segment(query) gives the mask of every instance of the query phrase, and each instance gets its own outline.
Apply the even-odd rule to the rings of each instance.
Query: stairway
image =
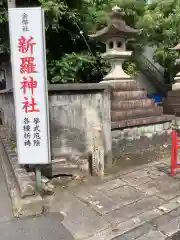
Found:
[[[169,89],[170,91],[170,85],[166,84],[165,83],[165,79],[163,75],[156,66],[143,55],[139,56],[141,57],[136,57],[136,61],[137,59],[139,69],[144,76],[155,85],[158,90],[160,94],[166,94]]]
[[[138,62],[140,71],[145,75],[147,79],[155,84],[160,93],[166,96],[166,98],[163,103],[163,113],[169,115],[173,115],[180,116],[180,100],[179,95],[180,97],[180,91],[172,91],[172,86],[167,84],[165,84],[165,80],[163,75],[156,67],[152,62],[148,60],[145,56],[141,55],[141,56],[136,58],[136,59]]]

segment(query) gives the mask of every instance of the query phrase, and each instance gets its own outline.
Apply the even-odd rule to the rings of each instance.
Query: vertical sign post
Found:
[[[16,6],[16,1],[14,0],[7,0],[8,8],[8,9],[11,8],[15,8]],[[6,78],[6,88],[11,89],[12,89],[12,78],[8,79],[10,78]]]
[[[8,8],[15,8],[16,6],[15,0],[8,0]]]
[[[16,122],[17,147],[19,164],[32,164],[36,165],[37,188],[41,189],[41,177],[40,164],[48,164],[50,161],[49,126],[48,113],[48,97],[47,88],[46,65],[45,49],[44,28],[44,13],[42,9],[38,7],[39,8],[9,8],[9,24],[10,32],[11,54],[13,81],[15,106]]]

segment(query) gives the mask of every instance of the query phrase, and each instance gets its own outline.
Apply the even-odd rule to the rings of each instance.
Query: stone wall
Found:
[[[121,154],[128,153],[135,153],[135,152],[151,150],[160,146],[162,147],[171,144],[171,140],[172,126],[171,121],[167,122],[164,122],[156,124],[152,124],[148,125],[134,127],[117,130],[116,129],[112,130],[112,152],[113,158],[118,158]]]
[[[168,91],[167,96],[164,102],[163,103],[163,108],[164,114],[166,114],[175,115],[179,117],[180,115],[180,90],[177,90],[173,91]]]
[[[62,156],[67,156],[70,160],[74,160],[92,151],[94,138],[94,131],[98,132],[96,136],[98,144],[104,146],[105,161],[111,160],[111,131],[110,108],[110,91],[108,86],[103,84],[67,84],[62,85],[49,85],[49,98],[50,120],[51,144],[52,158],[58,158]],[[0,108],[3,115],[2,121],[4,126],[9,128],[12,135],[15,135],[15,119],[13,95],[12,90],[4,90],[0,92]]]
[[[51,149],[53,160],[63,156],[70,158],[70,160],[75,161],[93,150],[94,144],[94,138],[96,138],[96,143],[98,147],[104,146],[105,162],[111,164],[112,157],[116,158],[125,153],[150,149],[159,145],[163,146],[171,142],[171,123],[172,117],[163,115],[157,116],[146,116],[139,118],[138,115],[134,118],[130,119],[128,117],[121,121],[113,122],[111,120],[111,107],[116,109],[117,105],[122,108],[126,114],[134,108],[140,109],[144,106],[144,112],[147,114],[145,106],[151,104],[151,100],[145,99],[142,95],[142,99],[138,100],[132,100],[126,101],[121,99],[117,102],[111,101],[111,94],[112,90],[106,84],[100,83],[102,84],[91,84],[49,85],[49,92],[50,125],[51,137]],[[0,107],[4,126],[9,128],[12,135],[15,136],[15,121],[14,104],[12,91],[5,90],[0,92]],[[125,96],[126,91],[122,95]]]
[[[14,100],[13,95],[11,90],[3,90],[1,91],[0,92],[0,120],[2,125],[6,128],[8,128],[9,135],[14,137],[15,135],[16,130],[15,117]]]

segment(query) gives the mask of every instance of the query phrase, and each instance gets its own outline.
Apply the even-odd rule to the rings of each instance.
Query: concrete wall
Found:
[[[172,126],[171,121],[167,122],[164,122],[151,124],[142,126],[138,126],[130,128],[127,128],[119,130],[113,130],[112,133],[112,154],[114,159],[118,158],[120,156],[120,152],[123,156],[124,153],[133,153],[143,151],[149,151],[158,147],[158,146],[162,147],[171,144],[171,142]]]
[[[50,123],[51,129],[52,153],[55,156],[68,155],[73,158],[92,151],[93,143],[93,129],[102,129],[98,141],[100,145],[104,145],[105,151],[105,160],[108,161],[108,158],[111,158],[111,128],[110,105],[110,91],[107,85],[99,84],[69,84],[71,85],[51,86],[49,90]]]
[[[72,84],[68,85],[57,85],[49,86],[49,99],[50,121],[52,155],[54,158],[62,156],[66,156],[73,160],[74,159],[90,152],[93,146],[93,129],[100,129],[99,140],[98,138],[99,144],[103,145],[105,150],[105,161],[111,158],[111,129],[110,106],[110,91],[107,85],[101,84]],[[3,113],[3,124],[11,130],[11,134],[15,135],[15,121],[14,104],[12,91],[5,90],[0,92],[0,108]]]
[[[65,156],[71,160],[76,162],[78,158],[80,159],[93,150],[94,146],[94,129],[101,129],[96,136],[97,138],[98,147],[103,146],[105,156],[104,160],[106,165],[110,165],[112,158],[117,159],[125,153],[148,150],[171,142],[171,118],[166,119],[162,116],[152,116],[150,121],[145,117],[142,119],[137,117],[134,119],[130,119],[124,122],[130,123],[137,122],[137,124],[119,127],[119,122],[114,129],[111,120],[111,91],[107,85],[101,84],[72,84],[68,85],[53,85],[49,86],[49,99],[50,121],[52,156],[54,158],[58,158],[61,156]],[[10,131],[11,135],[15,136],[15,118],[13,96],[12,91],[5,90],[0,92],[0,108],[3,113],[3,123]]]

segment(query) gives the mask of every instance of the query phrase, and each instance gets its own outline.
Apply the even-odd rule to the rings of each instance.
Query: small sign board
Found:
[[[48,101],[47,85],[46,66],[44,22],[44,13],[42,9],[38,7],[39,8],[9,8],[9,28],[10,34],[11,56],[13,83],[13,89],[15,106],[16,122],[17,144],[18,159],[20,164],[46,164],[50,162],[49,130]]]

